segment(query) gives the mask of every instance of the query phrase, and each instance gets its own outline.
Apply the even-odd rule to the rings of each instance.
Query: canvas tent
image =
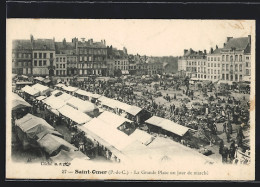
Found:
[[[77,149],[77,148],[73,146],[73,145],[61,138],[57,136],[50,134],[48,134],[41,138],[42,139],[37,140],[38,143],[44,150],[46,152],[50,155],[57,155],[57,153],[61,150],[72,151],[76,151]]]
[[[153,116],[144,122],[148,123],[146,124],[152,124],[150,125],[156,126],[162,129],[177,135],[182,137],[183,136],[191,129],[184,126],[178,124],[170,120],[155,116]]]
[[[50,88],[46,86],[42,85],[38,83],[32,86],[33,89],[34,87],[34,89],[39,91],[41,95],[45,95],[49,90],[50,92]]]
[[[66,105],[57,110],[64,116],[70,119],[76,123],[79,124],[83,124],[91,120],[92,118],[80,111],[75,109],[72,107],[68,105]]]
[[[33,88],[27,85],[21,89],[23,91],[28,94],[32,96],[39,96],[40,95],[40,91]]]
[[[99,119],[111,126],[111,127],[116,129],[117,128],[126,122],[131,123],[132,123],[132,121],[120,116],[113,113],[111,112],[105,111],[97,117]]]
[[[153,136],[149,134],[144,131],[137,129],[130,135],[131,138],[136,139],[136,140],[141,142],[142,144],[147,145],[153,141],[155,137],[153,137]]]
[[[76,108],[82,112],[85,113],[90,113],[94,115],[94,112],[96,109],[98,113],[98,108],[92,103],[91,102],[82,100],[76,97],[72,97],[66,101],[67,104],[74,107],[75,108]]]
[[[88,160],[89,160],[89,157],[88,157],[79,151],[68,151],[62,150],[56,155],[49,158],[54,162],[70,162],[75,159]]]
[[[18,95],[14,93],[12,93],[12,110],[16,110],[20,108],[31,107],[32,107],[31,105]]]
[[[23,148],[28,148],[28,146],[37,146],[37,140],[42,138],[43,137],[47,134],[53,134],[61,137],[63,136],[59,133],[43,119],[32,115],[31,114],[27,114],[27,115],[20,119],[15,121],[17,135],[19,140],[22,142]]]

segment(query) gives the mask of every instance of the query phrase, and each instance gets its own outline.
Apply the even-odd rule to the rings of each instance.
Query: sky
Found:
[[[71,41],[72,38],[77,37],[80,41],[82,37],[87,40],[91,38],[95,41],[100,41],[105,39],[107,45],[115,47],[119,49],[126,47],[128,51],[128,54],[137,54],[151,56],[182,56],[184,49],[205,50],[209,51],[211,47],[215,48],[217,44],[219,48],[223,47],[223,44],[228,36],[233,37],[246,37],[251,34],[253,39],[255,31],[255,22],[252,20],[192,20],[154,19],[156,20],[150,19],[127,19],[76,19],[7,19],[7,43],[14,39],[29,39],[31,33],[35,39],[50,38],[55,38],[55,41],[62,41],[65,37],[67,41]]]

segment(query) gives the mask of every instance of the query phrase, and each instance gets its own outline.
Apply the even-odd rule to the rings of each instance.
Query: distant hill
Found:
[[[148,61],[151,62],[160,62],[166,64],[166,63],[168,64],[165,69],[165,72],[168,73],[176,73],[178,70],[178,57],[170,56],[155,57],[151,56],[153,57],[147,57],[149,58]]]

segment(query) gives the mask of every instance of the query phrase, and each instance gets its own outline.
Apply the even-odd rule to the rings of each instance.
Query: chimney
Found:
[[[228,41],[234,37],[227,37],[227,42],[230,42]]]
[[[211,47],[210,52],[212,55],[213,51],[213,48]]]
[[[82,42],[85,42],[85,38],[81,38]]]
[[[89,40],[90,45],[93,45],[93,39],[89,39],[88,42]]]
[[[31,33],[30,38],[31,44],[33,42],[34,38],[32,34]]]
[[[248,42],[251,46],[251,35],[248,35]]]
[[[218,45],[216,45],[216,49],[218,49]]]
[[[204,52],[205,55],[207,53],[205,49]]]
[[[106,46],[106,40],[103,41],[105,46]]]
[[[63,42],[63,46],[66,46],[66,39],[64,37]]]
[[[226,44],[226,43],[224,43],[223,45],[225,48]]]
[[[184,55],[189,51],[186,49],[184,49]]]

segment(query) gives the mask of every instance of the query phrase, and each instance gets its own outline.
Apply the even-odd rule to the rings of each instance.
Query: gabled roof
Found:
[[[32,50],[32,45],[30,40],[13,40],[12,44],[13,46],[12,48],[15,50]]]
[[[54,41],[51,39],[36,39],[38,40],[33,40],[33,50],[55,50],[55,48]]]
[[[246,49],[247,45],[248,47],[249,42],[248,37],[241,37],[239,38],[232,38],[228,41],[223,49],[227,49],[236,48],[236,50],[242,50]]]

